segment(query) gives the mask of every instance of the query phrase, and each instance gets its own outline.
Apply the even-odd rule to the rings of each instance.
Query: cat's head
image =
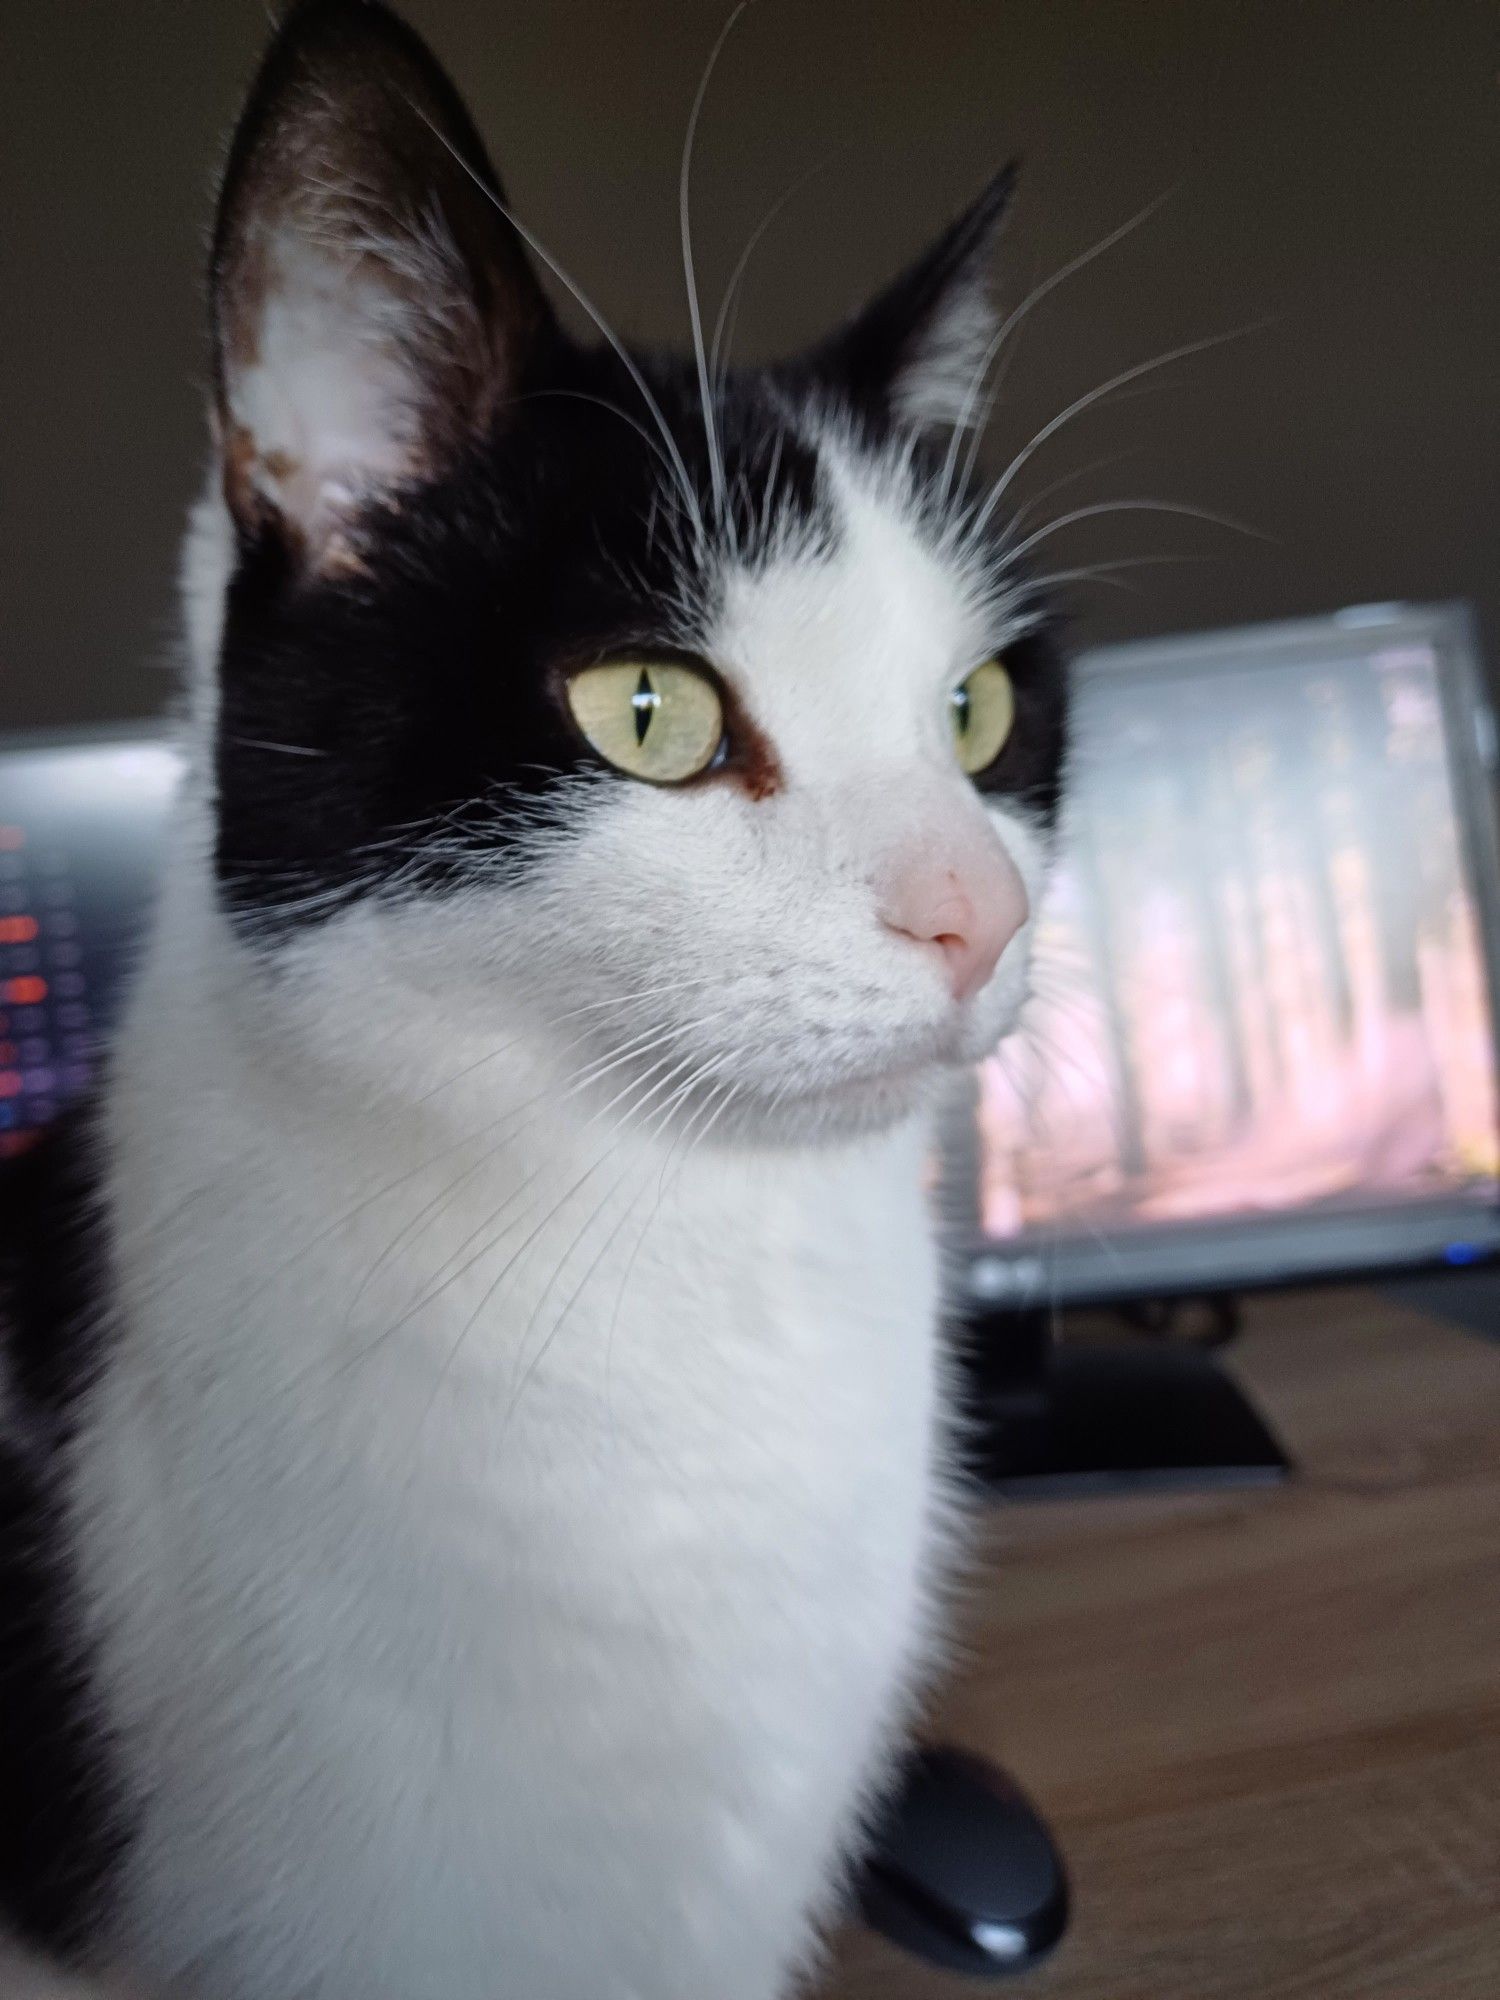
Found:
[[[251,972],[286,973],[325,1010],[374,984],[382,1017],[505,1037],[518,1019],[544,1027],[583,1062],[614,1053],[638,1108],[731,1103],[732,1122],[772,1131],[847,1130],[904,1115],[943,1066],[982,1054],[1016,1017],[1064,745],[1064,677],[1045,616],[948,443],[977,408],[994,327],[985,269],[1009,183],[1002,174],[915,265],[819,347],[783,364],[744,370],[626,349],[609,333],[582,345],[561,326],[535,271],[548,258],[513,217],[457,94],[411,31],[369,0],[313,0],[294,10],[267,57],[230,152],[211,261],[215,415],[228,534],[212,630],[217,892]]]

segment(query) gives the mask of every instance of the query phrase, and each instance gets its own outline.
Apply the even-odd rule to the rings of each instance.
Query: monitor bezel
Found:
[[[1135,1228],[1113,1240],[1060,1229],[1050,1242],[1034,1229],[1013,1240],[989,1236],[980,1228],[976,1198],[970,1236],[959,1246],[969,1303],[979,1309],[1082,1304],[1299,1285],[1492,1260],[1500,1255],[1499,1187],[1489,1199],[1373,1202],[1352,1208],[1291,1210]],[[1148,673],[1157,681],[1200,673],[1219,656],[1242,666],[1260,656],[1269,663],[1314,644],[1322,650],[1343,639],[1351,650],[1409,642],[1431,646],[1462,857],[1475,901],[1492,1036],[1500,1057],[1500,829],[1494,809],[1500,740],[1482,663],[1477,621],[1466,603],[1364,605],[1318,617],[1091,649],[1076,659],[1074,673]],[[971,1099],[956,1150],[977,1170],[979,1138]]]
[[[169,718],[157,717],[51,725],[0,731],[0,758],[137,746],[148,748],[176,748],[177,738]]]

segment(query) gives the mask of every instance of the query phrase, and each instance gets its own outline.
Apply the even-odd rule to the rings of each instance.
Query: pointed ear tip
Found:
[[[424,41],[402,14],[383,0],[293,0],[276,19],[262,62],[269,68],[278,62],[316,61],[346,59],[368,49],[376,59],[382,50],[390,58],[412,60],[424,66],[434,60]]]
[[[277,21],[276,30],[278,35],[300,32],[325,25],[385,26],[401,18],[382,0],[293,0]]]
[[[984,184],[969,204],[950,224],[946,239],[949,257],[960,263],[971,263],[986,259],[996,241],[1007,217],[1021,170],[1021,157],[1012,155]]]
[[[385,0],[290,0],[273,27],[231,131],[218,178],[210,269],[212,283],[222,250],[225,226],[253,160],[277,149],[292,122],[309,122],[314,106],[342,147],[351,147],[359,135],[371,146],[379,137],[371,128],[394,107],[399,118],[416,115],[464,165],[497,192],[499,185],[482,139],[459,92],[436,54],[414,27]]]
[[[995,226],[1001,221],[1008,209],[1022,175],[1023,160],[1021,155],[1017,154],[1008,158],[987,182],[976,203],[976,207],[988,225]]]

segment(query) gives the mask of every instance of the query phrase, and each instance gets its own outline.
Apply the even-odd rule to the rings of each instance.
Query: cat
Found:
[[[377,0],[302,0],[275,34],[229,151],[210,263],[214,469],[184,550],[187,769],[153,932],[99,1105],[19,1163],[2,1223],[7,1360],[0,1406],[0,1909],[19,1948],[185,2000],[769,2000],[808,1978],[943,1642],[945,1596],[962,1538],[939,1251],[924,1187],[940,1089],[1015,1024],[1063,772],[1067,694],[1056,624],[959,454],[998,338],[987,273],[1012,177],[1003,172],[908,270],[814,349],[771,367],[729,368],[625,348],[577,293],[599,339],[566,332],[459,97],[425,45]]]

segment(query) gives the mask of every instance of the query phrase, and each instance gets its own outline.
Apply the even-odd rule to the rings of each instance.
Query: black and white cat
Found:
[[[955,1514],[946,1460],[939,1260],[922,1188],[937,1086],[1014,1023],[1063,757],[1064,678],[1043,610],[948,441],[973,413],[996,330],[984,278],[1006,176],[850,325],[792,363],[744,372],[574,341],[559,325],[465,111],[425,48],[374,0],[308,0],[275,38],[230,153],[211,262],[217,468],[186,545],[190,770],[154,934],[97,1121],[29,1155],[6,1202],[7,1364],[0,1410],[0,1911],[25,1948],[181,2000],[768,2000],[802,1976],[939,1641]]]

